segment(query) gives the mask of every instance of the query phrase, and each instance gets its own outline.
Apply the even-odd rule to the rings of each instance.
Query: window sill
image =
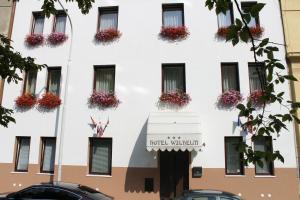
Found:
[[[23,172],[19,171],[13,171],[9,173],[16,174],[27,174],[29,172],[27,171]]]
[[[88,174],[85,176],[90,177],[99,177],[110,178],[113,176],[109,175],[104,175],[92,174]]]
[[[276,176],[272,175],[256,175],[253,177],[258,178],[276,178]]]
[[[234,177],[238,178],[243,177],[247,177],[244,175],[225,175],[225,177]]]
[[[38,175],[48,175],[53,176],[55,174],[53,173],[35,173]]]

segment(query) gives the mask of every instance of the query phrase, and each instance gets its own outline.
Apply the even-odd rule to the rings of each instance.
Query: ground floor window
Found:
[[[29,156],[30,148],[30,137],[17,137],[16,140],[16,146],[15,167],[15,171],[24,171],[24,172],[28,171]]]
[[[41,163],[41,172],[46,173],[52,173],[54,172],[55,160],[56,140],[56,138],[54,137],[43,137],[42,140],[42,144]]]
[[[244,174],[243,155],[238,149],[238,145],[242,143],[243,142],[242,137],[225,137],[225,158],[226,162],[225,165],[226,170],[226,174],[231,175],[240,175]]]
[[[254,140],[254,149],[255,151],[259,151],[263,153],[270,153],[273,151],[272,146],[272,137],[268,136],[263,136],[259,137],[256,137]],[[273,161],[268,160],[264,158],[261,159],[262,166],[257,163],[255,165],[255,173],[258,175],[273,175],[274,173],[274,168]]]

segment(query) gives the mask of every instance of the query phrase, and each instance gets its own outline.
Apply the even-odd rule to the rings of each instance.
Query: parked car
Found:
[[[187,191],[184,191],[183,195],[175,199],[176,200],[241,200],[241,198],[239,196],[226,192],[214,190],[191,190]]]
[[[33,185],[24,189],[20,191],[9,194],[3,199],[10,200],[29,200],[33,199],[46,200],[112,200],[113,198],[100,192],[88,187],[79,184],[63,183],[41,183],[43,184]]]

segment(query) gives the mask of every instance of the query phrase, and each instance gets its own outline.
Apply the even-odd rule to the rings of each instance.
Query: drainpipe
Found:
[[[59,136],[59,141],[58,160],[58,173],[57,180],[59,183],[62,179],[62,166],[63,148],[65,128],[65,122],[67,107],[67,93],[69,78],[69,72],[71,65],[71,59],[73,43],[73,28],[72,21],[67,11],[61,3],[60,0],[58,0],[58,2],[66,14],[68,18],[70,23],[71,33],[70,38],[70,42],[68,58],[66,66],[66,79],[64,89],[63,98],[64,102],[62,105],[62,111],[61,116],[62,116],[60,129]]]

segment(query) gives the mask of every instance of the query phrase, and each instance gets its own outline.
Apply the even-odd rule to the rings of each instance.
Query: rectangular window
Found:
[[[24,81],[24,85],[23,94],[28,94],[35,95],[36,84],[37,76],[37,71],[33,70],[34,71],[27,71],[25,75]]]
[[[248,63],[249,75],[250,92],[252,92],[256,90],[261,90],[265,87],[266,83],[266,74],[264,68],[264,64],[262,63]]]
[[[243,153],[239,152],[238,147],[238,145],[242,143],[243,141],[242,137],[225,137],[225,150],[226,170],[226,174],[231,175],[240,175],[244,174],[243,156]]]
[[[98,28],[101,32],[102,31],[109,29],[118,29],[118,7],[102,7],[104,8],[99,8],[99,20]]]
[[[41,157],[41,166],[40,171],[44,173],[52,173],[54,172],[55,160],[56,142],[56,138],[47,137],[43,137],[42,140],[42,147],[41,152],[42,150]]]
[[[270,153],[273,152],[272,143],[272,137],[266,136],[262,136],[260,137],[256,137],[254,140],[254,150],[266,153]],[[274,173],[274,166],[272,161],[268,161],[264,158],[262,158],[261,161],[263,165],[262,167],[260,166],[256,163],[255,166],[255,173],[258,175],[273,175]]]
[[[185,84],[185,65],[183,64],[163,64],[162,67],[162,90],[164,93],[171,92],[181,91],[184,92],[186,91]]]
[[[29,156],[30,150],[30,137],[16,137],[16,143],[17,141],[16,148],[15,166],[15,171],[24,171],[24,172],[28,171]]]
[[[48,77],[47,88],[47,92],[50,92],[59,96],[60,88],[61,69],[59,68],[48,68]]]
[[[62,12],[57,12],[59,13],[55,15],[55,20],[53,32],[65,33],[66,25],[67,16],[66,13]]]
[[[222,88],[223,92],[225,92],[229,90],[233,90],[238,91],[240,90],[239,85],[239,79],[238,64],[236,63],[221,63],[222,84]]]
[[[233,14],[233,10],[232,3],[230,3],[230,7],[229,8],[224,15],[223,11],[222,13],[221,11],[217,16],[218,20],[218,26],[219,28],[223,28],[231,26],[233,23],[234,18]]]
[[[89,169],[89,173],[92,174],[111,175],[111,171],[112,153],[112,139],[110,138],[90,138],[90,152]]]
[[[256,2],[242,2],[241,5],[241,7],[244,13],[249,13],[252,6],[258,3]],[[259,25],[259,17],[255,18],[251,16],[251,18],[248,24],[249,27],[258,27]]]
[[[97,92],[114,93],[115,81],[115,66],[95,66],[94,69],[94,90]]]
[[[31,33],[34,34],[41,34],[43,33],[44,23],[45,17],[42,13],[38,12],[34,12],[33,15],[33,20]]]
[[[180,4],[164,4],[162,5],[163,13],[163,26],[166,27],[175,27],[184,26],[184,4]]]

